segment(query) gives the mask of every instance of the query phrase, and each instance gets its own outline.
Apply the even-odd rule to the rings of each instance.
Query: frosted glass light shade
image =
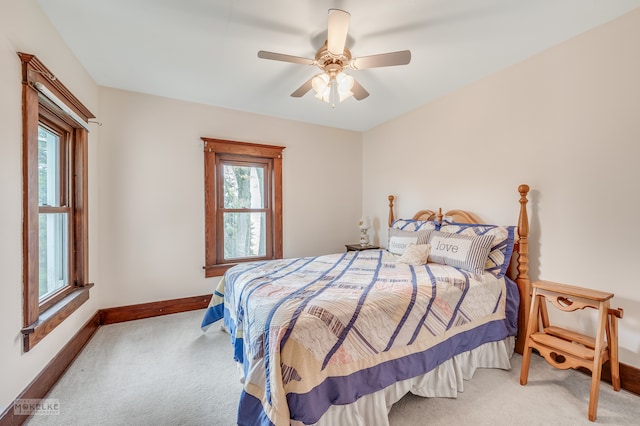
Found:
[[[353,94],[352,90],[354,83],[354,78],[351,76],[343,72],[341,72],[336,75],[336,79],[339,97],[339,100],[342,101],[352,96]]]
[[[315,76],[312,80],[312,87],[317,94],[322,93],[324,92],[329,84],[329,77],[327,74],[323,73]]]

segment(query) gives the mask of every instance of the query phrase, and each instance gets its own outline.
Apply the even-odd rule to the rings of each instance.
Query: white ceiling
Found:
[[[640,6],[640,0],[336,0],[297,1],[291,0],[36,0],[80,61],[99,85],[352,130],[364,131],[623,14]],[[313,97],[312,91],[301,98],[291,98],[289,94],[320,70],[312,66],[258,59],[258,49],[311,58],[326,39],[328,8],[341,8],[352,14],[347,46],[355,57],[408,49],[413,53],[410,65],[352,71],[352,75],[372,94],[361,102],[351,98],[333,108]]]

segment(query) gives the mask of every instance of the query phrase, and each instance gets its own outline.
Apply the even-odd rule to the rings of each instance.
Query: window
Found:
[[[282,152],[285,147],[202,138],[204,142],[205,160],[205,229],[206,257],[205,274],[208,277],[223,275],[226,270],[240,262],[269,259],[282,258]]]
[[[23,212],[23,225],[24,327],[22,331],[24,352],[28,351],[88,299],[91,284],[87,282],[88,272],[87,159],[87,120],[94,117],[48,70],[35,56],[19,53],[22,62],[23,92],[23,185],[24,189]]]
[[[38,129],[38,189],[39,223],[38,233],[39,289],[39,301],[42,302],[55,297],[55,295],[69,285],[69,270],[73,268],[68,264],[73,260],[69,255],[69,240],[73,240],[72,230],[68,225],[72,206],[68,197],[69,159],[67,146],[69,141],[69,133],[60,128],[45,126],[41,119]]]
[[[271,233],[266,232],[272,220],[272,213],[269,207],[270,200],[265,198],[269,193],[271,170],[270,158],[260,162],[247,162],[222,155],[218,159],[218,168],[222,175],[217,181],[218,186],[217,193],[222,198],[219,203],[217,222],[220,227],[217,231],[223,237],[222,246],[222,261],[228,262],[246,259],[271,258],[272,254]]]

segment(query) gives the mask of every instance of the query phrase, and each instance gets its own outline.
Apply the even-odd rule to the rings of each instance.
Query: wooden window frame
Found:
[[[43,86],[78,117],[86,122],[94,116],[34,55],[18,52],[22,65],[23,143],[23,327],[21,331],[23,339],[23,351],[27,352],[89,299],[89,289],[94,285],[88,282],[88,131],[58,105],[36,89],[37,84]],[[38,197],[38,128],[41,122],[62,133],[67,147],[64,151],[69,169],[61,184],[68,188],[68,198],[63,200],[69,215],[68,227],[69,237],[69,282],[60,290],[41,300],[39,296],[39,214],[41,208]]]
[[[286,147],[208,138],[203,137],[204,144],[205,214],[205,277],[211,277],[222,276],[229,268],[243,262],[267,259],[277,259],[283,257],[282,228],[282,152]],[[249,163],[270,163],[268,194],[265,206],[269,211],[268,231],[271,235],[267,242],[266,256],[228,261],[224,260],[222,228],[223,196],[220,192],[222,176],[221,163],[234,160]]]

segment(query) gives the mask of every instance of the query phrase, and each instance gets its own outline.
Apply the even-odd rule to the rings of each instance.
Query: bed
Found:
[[[527,185],[520,185],[520,211],[517,226],[483,225],[473,214],[460,210],[442,211],[421,210],[409,219],[394,219],[393,196],[389,197],[389,237],[387,249],[355,251],[312,257],[243,263],[228,270],[213,295],[202,322],[203,331],[221,319],[229,334],[244,385],[238,409],[238,425],[339,424],[361,425],[388,424],[387,415],[392,405],[408,392],[427,397],[455,397],[477,368],[510,368],[510,359],[514,350],[521,352],[529,303]]]

